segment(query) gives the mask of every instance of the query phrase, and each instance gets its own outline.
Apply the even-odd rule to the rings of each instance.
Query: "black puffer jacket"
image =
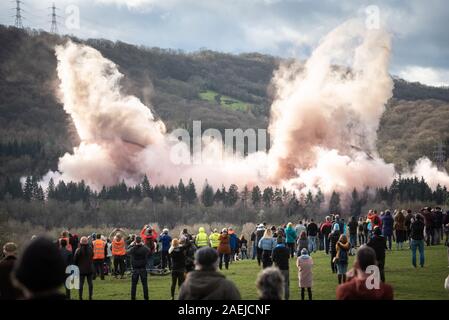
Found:
[[[172,263],[172,269],[173,271],[184,272],[186,271],[186,256],[185,249],[182,247],[179,247],[175,248],[171,251],[170,256]]]

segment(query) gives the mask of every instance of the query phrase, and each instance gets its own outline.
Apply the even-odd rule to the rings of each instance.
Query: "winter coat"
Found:
[[[375,235],[368,241],[367,246],[373,248],[376,254],[376,259],[379,261],[384,261],[385,259],[385,252],[387,248],[386,244],[386,240],[385,237]]]
[[[394,217],[394,229],[398,231],[404,231],[406,230],[406,226],[405,221],[406,220],[404,215],[402,212],[398,212]]]
[[[202,271],[196,270],[189,273],[188,274],[185,281],[180,288],[179,296],[179,300],[240,300],[241,298],[239,291],[233,283],[225,278],[224,274],[214,271]]]
[[[265,251],[271,251],[275,248],[276,244],[276,239],[272,238],[263,238],[259,241],[258,246],[259,248]]]
[[[295,243],[296,241],[297,236],[296,232],[294,228],[290,226],[285,229],[286,237],[286,243]]]
[[[317,227],[316,223],[312,222],[307,225],[307,235],[310,236],[317,236],[318,232],[318,225]]]
[[[393,234],[393,228],[394,220],[390,213],[386,213],[382,218],[382,234],[385,236],[392,236]]]
[[[170,235],[164,233],[160,235],[159,242],[162,244],[161,251],[166,252],[168,251],[171,245],[171,243],[172,239]]]
[[[185,272],[186,270],[186,259],[185,248],[181,247],[176,247],[178,248],[174,248],[170,253],[169,251],[169,256],[172,262],[172,271]]]
[[[381,282],[379,289],[374,290],[367,288],[366,283],[366,279],[353,278],[348,281],[338,286],[336,290],[336,299],[339,300],[393,300],[393,288],[388,284]]]
[[[308,248],[309,242],[307,238],[303,239],[299,238],[301,239],[298,239],[297,244],[297,251],[300,255],[302,249],[304,249],[304,248],[308,250]]]
[[[340,241],[338,241],[336,245],[336,258],[338,259],[338,263],[343,264],[347,264],[348,262],[348,252],[350,248],[350,243],[348,242],[344,243]]]
[[[357,220],[353,219],[348,223],[349,233],[351,235],[353,235],[357,234],[358,224]]]
[[[219,245],[217,249],[217,250],[219,254],[231,254],[230,239],[228,235],[226,234],[221,234],[219,238]]]
[[[89,245],[85,244],[81,244],[77,250],[75,252],[74,260],[74,264],[78,266],[80,273],[80,275],[88,275],[92,274],[94,269],[93,266],[93,250]]]
[[[420,220],[415,220],[411,225],[410,230],[411,228],[411,232],[410,236],[412,240],[423,240],[424,238],[424,231],[425,223]]]
[[[273,250],[272,255],[272,259],[276,266],[281,270],[289,270],[289,266],[290,250],[283,244],[278,244]]]
[[[14,287],[11,280],[11,274],[13,270],[17,260],[17,258],[13,256],[9,256],[0,261],[0,300],[15,300],[22,297],[22,294],[20,290]]]
[[[199,231],[195,238],[195,245],[199,248],[208,246],[208,236],[204,228],[205,227],[201,227],[200,226]]]
[[[320,231],[326,238],[332,231],[332,223],[330,222],[325,222],[321,225],[320,230]]]
[[[64,261],[64,263],[66,267],[72,264],[73,262],[73,256],[72,252],[63,247],[63,248],[60,249],[61,255]]]
[[[146,268],[147,261],[150,254],[150,249],[144,245],[133,245],[128,248],[127,253],[130,255],[131,259],[132,268],[135,269],[142,269]]]
[[[301,255],[297,260],[296,265],[298,269],[298,273],[299,287],[302,288],[311,288],[313,285],[313,276],[312,272],[313,266],[313,258],[308,255]]]
[[[331,253],[335,253],[337,252],[336,248],[336,245],[338,241],[340,236],[340,232],[338,231],[334,231],[329,235],[330,245],[330,251]]]
[[[230,246],[232,250],[237,250],[239,245],[239,240],[236,234],[235,233],[231,233],[229,236],[230,240],[229,241]]]

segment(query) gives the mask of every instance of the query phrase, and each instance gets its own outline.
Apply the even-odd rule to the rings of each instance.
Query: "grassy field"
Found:
[[[199,93],[199,97],[203,100],[205,100],[214,103],[218,103],[219,99],[219,103],[222,107],[234,110],[246,112],[250,109],[250,105],[239,100],[230,97],[225,95],[222,95],[216,92],[211,90],[207,90]]]
[[[386,281],[394,287],[395,299],[407,300],[448,299],[449,294],[444,288],[444,279],[448,276],[449,272],[447,257],[447,247],[441,246],[425,247],[426,264],[424,268],[413,268],[411,264],[411,254],[409,250],[387,252],[386,263]],[[314,277],[313,296],[314,300],[335,300],[335,291],[337,284],[337,276],[330,271],[330,258],[321,251],[313,255],[315,265],[314,270]],[[255,287],[256,276],[260,270],[256,261],[250,260],[234,262],[227,271],[223,271],[227,278],[232,280],[238,287],[243,299],[257,299],[257,293]],[[130,299],[130,278],[119,280],[107,276],[103,281],[97,278],[94,282],[94,299]],[[149,292],[151,300],[170,299],[170,288],[171,276],[149,276]],[[299,299],[299,293],[295,260],[291,258],[290,271],[290,299]],[[137,298],[142,299],[142,288],[139,283],[137,294]],[[72,290],[72,298],[78,299],[78,291]],[[354,258],[351,257],[350,264],[351,266]],[[87,299],[87,287],[85,293]]]

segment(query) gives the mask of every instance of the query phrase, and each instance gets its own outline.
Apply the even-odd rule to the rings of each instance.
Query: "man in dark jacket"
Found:
[[[382,221],[382,233],[388,242],[388,249],[391,250],[392,248],[392,242],[393,230],[394,220],[389,210],[386,210],[384,215],[383,215],[381,219]]]
[[[185,281],[180,288],[179,300],[239,300],[241,299],[239,291],[233,283],[225,278],[225,276],[217,271],[217,266],[218,256],[217,251],[209,247],[204,247],[196,251],[195,258],[195,263],[196,269],[188,274]]]
[[[332,231],[332,224],[330,216],[327,216],[324,223],[322,224],[320,228],[320,232],[323,234],[325,250],[326,254],[329,254],[330,244],[329,239],[329,235]]]
[[[131,299],[134,300],[136,299],[136,290],[137,284],[140,278],[143,288],[144,299],[149,300],[148,290],[147,273],[146,267],[150,250],[147,246],[143,245],[142,238],[139,236],[137,236],[134,242],[130,246],[127,251],[131,258],[131,262],[133,270],[132,273],[131,295]]]
[[[445,235],[445,245],[448,246],[449,244],[449,211],[447,211],[443,218],[443,228]]]
[[[422,216],[424,217],[425,231],[425,239],[427,246],[429,246],[434,243],[433,228],[433,215],[430,208],[426,207],[421,210]]]
[[[93,257],[94,253],[92,247],[88,243],[87,237],[81,237],[80,241],[80,245],[78,249],[76,249],[74,256],[74,263],[79,269],[80,282],[79,287],[79,299],[83,301],[83,293],[84,283],[87,279],[88,288],[89,300],[92,300],[93,294],[93,273],[94,275]]]
[[[416,268],[416,252],[418,249],[420,256],[420,267],[424,267],[425,258],[424,255],[424,233],[425,225],[423,215],[417,214],[414,220],[411,225],[410,235],[411,239],[411,244],[410,244],[412,252],[412,265]]]
[[[352,216],[348,224],[349,233],[349,237],[350,243],[352,248],[356,248],[357,244],[357,236],[358,222],[355,216]]]
[[[15,300],[21,298],[21,291],[14,287],[11,281],[11,273],[13,269],[17,259],[17,247],[15,243],[9,242],[3,246],[4,259],[0,261],[0,300]]]
[[[285,300],[289,300],[289,264],[290,250],[286,246],[282,237],[277,237],[277,246],[273,250],[272,256],[272,260],[281,272],[284,278],[284,296]]]
[[[440,242],[443,238],[443,215],[442,210],[440,207],[436,207],[434,213],[434,220],[433,218],[434,226],[434,232],[435,244],[439,246]]]
[[[67,242],[65,239],[61,239],[60,242],[60,249],[61,255],[63,259],[66,268],[71,265],[72,265],[73,260],[73,256],[72,252],[67,249]],[[71,296],[70,292],[70,289],[66,287],[66,296],[69,301]]]
[[[311,221],[307,226],[307,233],[309,245],[308,251],[309,249],[309,253],[316,252],[317,248],[317,243],[318,227],[316,223],[315,223],[313,219],[311,219]]]
[[[373,248],[376,254],[376,259],[378,263],[378,267],[380,272],[381,281],[385,283],[385,275],[384,271],[385,263],[385,252],[387,248],[386,245],[386,240],[378,226],[374,227],[373,236],[368,242],[367,245],[372,248]]]

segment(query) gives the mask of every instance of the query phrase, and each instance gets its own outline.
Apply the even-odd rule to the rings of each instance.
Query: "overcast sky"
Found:
[[[365,16],[365,8],[370,5],[377,5],[381,17],[393,35],[393,57],[391,67],[391,73],[412,81],[418,81],[431,85],[449,85],[449,2],[444,0],[369,1],[311,0],[97,0],[22,0],[24,26],[49,30],[51,20],[49,7],[55,2],[57,9],[60,33],[68,33],[83,38],[103,38],[122,41],[145,46],[180,49],[187,51],[194,51],[203,48],[233,53],[250,52],[260,52],[285,57],[306,58],[322,36],[340,23],[349,18]],[[0,0],[0,23],[9,25],[14,24],[15,3],[8,0]],[[73,4],[79,10],[80,28],[67,28],[73,21]]]

